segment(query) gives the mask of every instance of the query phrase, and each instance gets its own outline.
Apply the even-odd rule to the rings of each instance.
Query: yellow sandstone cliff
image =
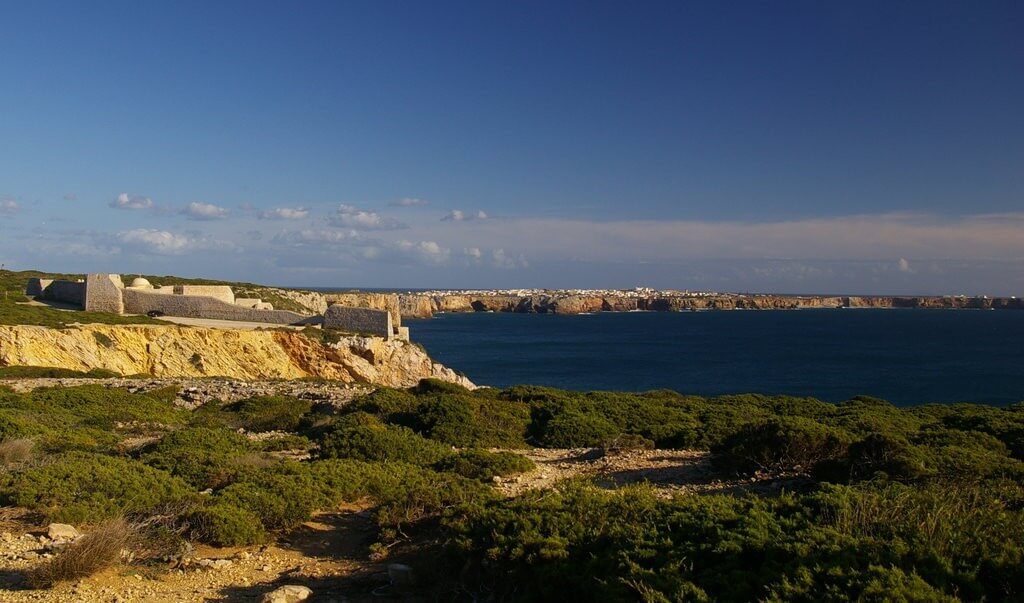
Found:
[[[0,366],[13,365],[56,367],[75,370],[106,369],[126,375],[146,374],[158,377],[191,377],[214,376],[242,379],[258,379],[318,377],[352,383],[368,383],[399,387],[415,385],[420,379],[432,377],[472,387],[468,379],[433,361],[420,346],[406,342],[375,337],[344,337],[336,344],[325,344],[296,332],[281,330],[238,330],[156,325],[105,325],[95,324],[60,329],[32,326],[0,326]]]

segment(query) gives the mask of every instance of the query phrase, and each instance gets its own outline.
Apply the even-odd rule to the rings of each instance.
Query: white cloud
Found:
[[[424,206],[429,204],[429,201],[417,198],[413,198],[405,197],[389,203],[393,206],[406,207],[411,207]]]
[[[153,207],[153,202],[150,198],[141,196],[131,196],[126,193],[122,193],[109,203],[110,207],[121,209],[148,209]]]
[[[475,247],[471,247],[469,248],[464,248],[463,253],[473,261],[478,263],[482,256],[482,252],[479,248]]]
[[[193,220],[213,220],[222,219],[228,216],[230,210],[213,204],[198,202],[191,202],[181,213]]]
[[[293,208],[284,207],[270,209],[259,213],[259,218],[266,220],[294,220],[306,218],[309,214],[309,209],[302,207]]]
[[[426,264],[435,265],[441,265],[448,262],[450,255],[450,250],[433,241],[428,241],[412,242],[403,240],[395,243],[394,248],[400,252],[414,259]]]
[[[914,271],[909,262],[909,261],[904,258],[900,258],[898,261],[898,271],[905,273],[914,273]]]
[[[143,252],[159,255],[179,255],[188,251],[193,245],[193,241],[188,237],[169,232],[152,229],[134,229],[117,233],[117,240],[126,246],[131,247]]]
[[[452,210],[440,219],[443,221],[452,221],[457,222],[479,220],[486,220],[489,218],[488,214],[483,211],[478,211],[475,213],[468,214],[460,210]]]
[[[15,200],[11,199],[0,199],[0,215],[12,215],[16,213],[20,210],[20,206]]]
[[[391,218],[384,217],[376,212],[365,210],[346,204],[340,204],[335,214],[327,220],[333,226],[363,230],[394,230],[408,228],[405,224]]]

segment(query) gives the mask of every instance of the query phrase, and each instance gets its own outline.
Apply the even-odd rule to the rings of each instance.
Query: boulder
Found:
[[[68,524],[54,523],[50,523],[47,529],[47,536],[52,540],[56,541],[63,540],[67,541],[76,539],[82,534],[74,527]]]
[[[299,585],[285,585],[263,595],[259,602],[264,603],[296,603],[308,599],[312,594],[312,590],[307,587]]]

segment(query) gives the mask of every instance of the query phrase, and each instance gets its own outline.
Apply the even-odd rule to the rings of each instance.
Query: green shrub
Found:
[[[38,434],[43,431],[42,427],[36,422],[26,417],[21,413],[3,408],[0,408],[0,440],[6,440],[26,437]]]
[[[358,397],[345,407],[345,413],[352,413],[360,412],[374,415],[384,422],[413,427],[417,425],[417,412],[420,401],[416,396],[404,390],[382,387],[369,394]]]
[[[524,447],[526,433],[530,418],[529,408],[524,404],[465,394],[446,394],[427,397],[418,408],[416,429],[429,438],[459,447]]]
[[[923,477],[928,474],[927,460],[921,450],[913,446],[902,438],[879,434],[872,434],[850,445],[848,452],[848,463],[850,480],[871,479],[877,472],[895,480],[909,480]]]
[[[840,458],[846,451],[848,440],[846,434],[827,427],[813,420],[797,417],[790,417],[744,426],[712,450],[717,454],[715,461],[718,466],[727,471],[743,475],[749,475],[759,471],[776,472],[810,472],[815,465]]]
[[[215,488],[220,487],[230,482],[239,471],[235,461],[252,452],[254,448],[245,437],[225,429],[193,428],[185,428],[166,435],[141,456],[141,460],[148,465],[168,472],[183,479],[198,489]]]
[[[409,390],[416,395],[439,394],[452,394],[469,393],[469,390],[461,385],[433,378],[420,379],[419,383]]]
[[[484,587],[495,600],[550,600],[569,592],[577,600],[709,600],[732,601],[777,600],[1002,600],[1013,599],[1021,588],[1020,550],[1024,550],[1021,510],[1008,503],[1021,497],[1020,484],[1010,486],[1017,495],[975,487],[953,488],[938,484],[926,489],[891,486],[882,490],[834,486],[815,493],[772,497],[682,496],[664,500],[648,488],[632,487],[610,492],[570,483],[562,488],[463,508],[449,515],[446,524],[455,531],[458,555],[452,568],[481,581],[464,588]]]
[[[120,377],[121,375],[113,371],[102,369],[92,369],[84,371],[54,367],[22,366],[0,366],[0,379],[58,378],[109,378]]]
[[[7,503],[28,508],[41,513],[50,521],[79,522],[94,522],[128,513],[140,512],[161,504],[185,498],[193,492],[183,481],[165,472],[147,466],[136,461],[88,453],[72,452],[57,457],[50,464],[25,470],[15,475],[0,491],[0,495]]]
[[[309,519],[313,511],[328,505],[330,501],[321,486],[314,481],[313,476],[306,465],[295,463],[286,463],[279,465],[246,473],[235,482],[216,493],[216,502],[237,507],[256,515],[267,529],[273,530],[291,528]]]
[[[217,546],[227,547],[257,544],[265,541],[267,535],[259,516],[245,509],[232,504],[215,503],[194,510],[186,514],[180,521],[187,527],[189,537]]]
[[[540,442],[542,446],[550,448],[570,448],[599,446],[604,442],[620,433],[619,428],[606,419],[599,415],[568,411],[556,415],[546,422],[540,437]]]
[[[115,433],[100,429],[81,427],[62,429],[49,429],[39,436],[39,445],[42,450],[51,454],[58,454],[76,451],[109,454],[117,454],[121,452],[120,447],[125,438]]]
[[[335,429],[324,435],[319,442],[319,458],[348,458],[360,460],[385,462],[392,461],[406,462],[418,465],[430,465],[451,454],[451,448],[425,438],[405,427],[397,426],[359,426]]]
[[[236,425],[250,431],[295,431],[299,427],[302,416],[309,412],[312,406],[312,402],[292,397],[282,396],[262,396],[245,399],[228,405],[225,410],[236,413],[238,418]]]
[[[58,387],[37,389],[22,396],[18,406],[27,412],[32,413],[32,417],[41,424],[50,427],[67,427],[83,426],[109,430],[132,424],[151,425],[182,425],[188,418],[188,411],[177,408],[171,403],[143,394],[132,394],[125,390],[94,385],[72,387]]]
[[[434,466],[438,471],[449,472],[468,478],[487,482],[492,481],[494,477],[504,477],[531,471],[536,467],[533,461],[521,455],[508,452],[491,452],[480,450],[465,450],[441,460]]]
[[[150,390],[144,393],[145,395],[150,398],[157,400],[165,404],[173,405],[181,391],[181,387],[176,385],[170,385]]]

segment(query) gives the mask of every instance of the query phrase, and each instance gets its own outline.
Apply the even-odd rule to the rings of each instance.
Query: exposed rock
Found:
[[[311,589],[307,587],[299,585],[286,585],[265,594],[260,600],[261,603],[296,603],[306,600],[313,594]]]
[[[58,523],[51,523],[47,528],[47,535],[49,539],[56,541],[63,540],[68,541],[77,539],[81,535],[77,529],[71,525]]]
[[[318,377],[349,383],[363,383],[402,387],[414,385],[421,379],[432,377],[473,387],[468,379],[431,360],[422,347],[401,340],[376,337],[346,337],[330,345],[291,330],[235,330],[155,325],[100,325],[96,324],[59,329],[34,326],[0,326],[0,365],[46,366],[77,370],[106,369],[125,375],[147,374],[156,377],[224,377],[248,380]],[[111,341],[113,345],[101,345],[99,341]]]
[[[393,327],[401,326],[401,313],[398,295],[381,293],[359,292],[357,293],[329,293],[323,294],[328,305],[339,305],[347,307],[376,309],[381,310],[386,310],[391,314]]]
[[[232,566],[233,562],[229,559],[201,559],[196,562],[198,566],[209,569],[218,570],[223,570]]]
[[[398,295],[400,314],[403,317],[416,318],[431,318],[435,312],[434,306],[430,297],[425,295]]]
[[[604,310],[604,299],[599,296],[592,296],[572,295],[552,298],[549,304],[552,312],[558,314],[577,314],[598,312]]]

